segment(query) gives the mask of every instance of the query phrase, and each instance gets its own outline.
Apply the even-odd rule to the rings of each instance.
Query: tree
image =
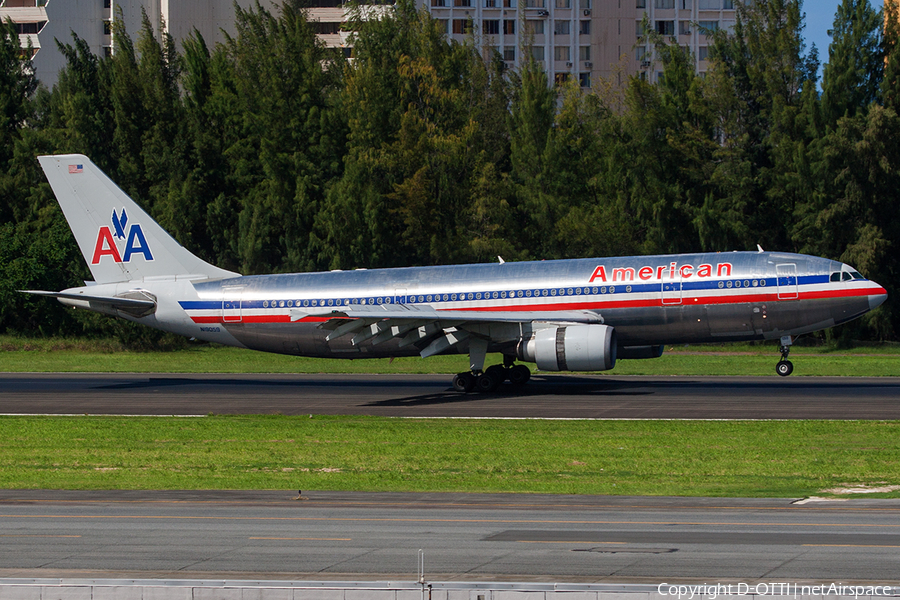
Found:
[[[724,214],[736,219],[733,230],[745,236],[739,242],[747,248],[758,242],[767,247],[788,250],[794,248],[790,232],[790,223],[795,209],[805,201],[806,188],[797,176],[796,159],[803,154],[810,140],[810,113],[816,113],[818,98],[815,92],[817,62],[814,54],[804,55],[803,26],[799,0],[757,0],[752,3],[737,3],[737,20],[733,34],[719,30],[711,53],[712,67],[707,84],[720,145],[715,156],[715,168],[712,177],[717,187],[716,195],[724,207]]]
[[[0,206],[0,222],[5,222],[12,219],[19,220],[26,218],[25,208],[18,202],[19,194],[8,171],[15,152],[15,143],[20,139],[22,131],[31,112],[31,106],[29,101],[37,86],[30,60],[30,47],[23,50],[19,44],[19,37],[11,20],[7,18],[6,22],[0,22],[0,198],[5,199]]]
[[[884,51],[881,36],[884,21],[880,12],[873,9],[869,0],[844,0],[837,8],[833,28],[828,32],[832,39],[829,49],[829,62],[824,66],[822,89],[822,107],[827,122],[833,126],[841,116],[851,116],[866,108],[876,100],[883,75],[884,63]]]

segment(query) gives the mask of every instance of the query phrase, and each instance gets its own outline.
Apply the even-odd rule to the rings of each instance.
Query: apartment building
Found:
[[[717,29],[732,27],[735,21],[734,0],[419,0],[443,26],[449,39],[463,41],[473,34],[478,43],[499,53],[510,68],[519,68],[528,53],[544,66],[551,81],[560,83],[574,78],[582,87],[591,87],[598,77],[618,79],[635,74],[657,82],[661,69],[651,44],[641,43],[641,24],[645,14],[651,27],[667,40],[674,39],[693,53],[699,74],[708,69],[709,34]],[[157,32],[169,32],[177,41],[186,38],[195,26],[210,45],[224,40],[223,30],[233,34],[234,20],[233,0],[0,0],[0,19],[13,18],[23,46],[32,43],[35,69],[40,80],[51,87],[65,63],[53,40],[71,41],[70,30],[78,33],[96,54],[112,52],[113,38],[111,23],[117,8],[121,8],[127,32],[133,34],[140,29],[142,5]],[[340,48],[349,56],[348,33],[344,26],[349,12],[341,0],[321,0],[309,11],[321,38],[329,47]],[[373,19],[389,7],[373,2],[369,8]],[[276,10],[277,0],[263,0],[263,6]],[[248,8],[254,0],[238,0],[238,4]]]
[[[701,73],[707,69],[709,34],[717,29],[733,27],[735,20],[734,0],[424,0],[433,17],[443,24],[449,37],[461,41],[472,32],[484,44],[499,51],[510,67],[518,67],[524,59],[522,53],[527,52],[544,66],[551,81],[560,82],[576,77],[582,87],[590,87],[597,77],[614,78],[637,74],[655,81],[660,75],[651,44],[638,44],[643,35],[641,24],[646,13],[651,27],[667,40],[675,38],[678,44],[691,50],[695,58],[697,71]]]
[[[0,0],[0,20],[10,19],[15,23],[23,48],[32,45],[34,70],[39,80],[49,87],[56,83],[59,71],[65,66],[65,59],[58,49],[55,40],[70,44],[73,31],[86,42],[95,54],[102,55],[113,52],[113,34],[111,24],[117,10],[121,9],[126,31],[134,38],[141,26],[143,7],[160,39],[164,32],[171,34],[176,42],[189,36],[195,27],[210,46],[225,40],[223,32],[234,33],[234,0]],[[275,10],[276,0],[260,0],[263,6]],[[255,0],[237,0],[238,4],[245,8],[253,5]]]

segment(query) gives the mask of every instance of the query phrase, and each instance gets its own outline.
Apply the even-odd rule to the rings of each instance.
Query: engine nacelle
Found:
[[[605,325],[577,325],[573,326],[550,327],[536,331],[531,339],[520,342],[517,351],[519,360],[536,363],[539,370],[547,371],[600,371],[612,369],[615,365],[617,349],[616,333],[613,327]]]

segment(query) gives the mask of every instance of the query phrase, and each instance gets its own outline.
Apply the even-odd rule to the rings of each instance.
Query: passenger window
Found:
[[[830,279],[831,282],[839,282],[841,279],[841,273],[837,272],[831,274]]]

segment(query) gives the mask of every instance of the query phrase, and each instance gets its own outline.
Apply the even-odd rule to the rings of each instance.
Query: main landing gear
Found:
[[[527,366],[520,364],[512,364],[513,358],[504,356],[504,365],[493,365],[482,372],[476,371],[460,373],[454,376],[452,382],[454,390],[465,393],[475,391],[486,393],[495,391],[503,382],[508,380],[512,385],[517,387],[523,385],[529,380],[531,375],[530,370]]]
[[[789,376],[793,370],[793,363],[787,359],[790,351],[790,347],[792,344],[792,340],[791,336],[783,336],[781,339],[781,344],[780,348],[781,354],[781,359],[776,366],[776,372],[781,376]]]

